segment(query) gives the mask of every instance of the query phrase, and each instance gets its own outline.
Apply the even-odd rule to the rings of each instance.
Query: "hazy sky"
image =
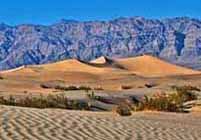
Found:
[[[201,0],[1,0],[0,9],[0,22],[2,22],[13,25],[18,24],[26,23],[41,24],[51,24],[57,22],[61,19],[72,19],[85,21],[88,20],[106,20],[116,18],[121,16],[125,17],[132,16],[143,16],[149,18],[160,18],[182,16],[187,16],[192,17],[201,18]]]

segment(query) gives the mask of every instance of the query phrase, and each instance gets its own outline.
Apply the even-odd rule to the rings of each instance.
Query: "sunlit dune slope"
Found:
[[[39,74],[30,67],[26,66],[23,66],[13,69],[2,71],[0,73],[2,75],[12,75],[25,76],[28,75],[26,76],[31,75],[32,75],[32,76],[37,74]]]
[[[159,59],[152,56],[147,55],[143,55],[143,56],[129,58],[119,59],[115,60],[115,63],[119,65],[126,70],[127,70],[138,75],[145,76],[145,77],[162,76],[181,75],[187,75],[200,74],[200,72],[179,66],[175,65],[169,63]]]
[[[1,74],[17,74],[24,73],[22,74],[29,73],[39,73],[46,72],[44,73],[53,72],[78,72],[95,73],[101,73],[111,69],[107,68],[104,68],[96,67],[80,61],[73,59],[69,59],[71,60],[66,60],[53,63],[46,64],[40,65],[23,66],[18,68],[13,69],[5,71],[2,71]]]
[[[90,61],[90,63],[97,64],[103,64],[107,63],[106,57],[102,56],[94,60]]]
[[[23,66],[18,68],[0,72],[1,75],[7,78],[16,79],[16,78],[32,80],[43,81],[49,81],[60,80],[70,82],[81,82],[85,81],[85,82],[93,80],[93,81],[97,81],[101,79],[108,78],[108,74],[110,75],[109,77],[113,78],[113,75],[115,75],[115,79],[119,74],[118,70],[116,70],[110,67],[97,67],[88,63],[82,62],[78,60],[72,59],[68,60],[66,60],[53,63],[46,64],[40,65]]]
[[[56,62],[47,64],[39,65],[23,66],[18,68],[0,72],[0,76],[3,77],[1,81],[0,87],[2,91],[6,91],[21,92],[25,91],[36,92],[45,92],[49,93],[51,91],[41,88],[40,85],[42,83],[62,83],[68,85],[86,85],[94,87],[98,87],[100,86],[104,89],[113,90],[117,90],[121,89],[122,84],[124,85],[130,84],[134,87],[140,85],[138,86],[142,86],[149,78],[156,77],[163,78],[167,76],[178,77],[174,75],[184,76],[189,75],[189,76],[194,75],[194,77],[198,77],[194,74],[199,74],[201,75],[199,71],[195,71],[190,69],[174,65],[154,57],[146,55],[142,56],[129,58],[117,59],[113,59],[105,57],[102,57],[88,63],[73,59]]]
[[[75,59],[69,59],[71,60],[66,60],[54,63],[47,64],[35,66],[37,67],[47,71],[62,71],[75,72],[79,72],[96,73],[100,73],[105,71],[107,69],[95,67],[87,64],[87,63],[82,62]]]
[[[47,64],[41,65],[37,65],[22,67],[11,70],[1,72],[1,74],[10,75],[37,75],[42,77],[45,76],[52,76],[52,78],[58,77],[59,75],[61,78],[63,73],[63,76],[68,75],[68,79],[71,75],[73,79],[74,78],[79,75],[85,75],[83,74],[92,75],[98,75],[103,77],[107,77],[109,75],[115,74],[119,73],[128,75],[128,73],[134,74],[146,77],[152,77],[156,76],[158,77],[180,75],[187,75],[200,74],[200,72],[179,66],[174,65],[149,55],[145,55],[143,56],[135,57],[120,59],[110,59],[105,57],[101,57],[88,63],[82,62],[74,59],[66,60],[54,63]]]

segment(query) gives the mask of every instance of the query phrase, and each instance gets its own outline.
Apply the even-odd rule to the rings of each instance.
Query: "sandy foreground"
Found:
[[[16,107],[0,106],[0,139],[3,140],[44,140],[48,139],[57,140],[157,140],[197,140],[201,139],[201,114],[185,114],[165,113],[143,112],[135,113],[130,117],[121,117],[113,113],[77,111],[71,111],[55,109],[40,109],[22,108]]]

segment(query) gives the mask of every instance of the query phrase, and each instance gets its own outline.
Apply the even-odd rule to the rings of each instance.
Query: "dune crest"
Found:
[[[104,64],[108,61],[106,60],[107,58],[103,56],[100,57],[94,60],[90,61],[90,63],[99,64]]]
[[[103,69],[89,65],[87,63],[79,61],[79,60],[74,59],[70,59],[68,60],[61,61],[54,63],[47,64],[36,66],[37,67],[41,67],[43,69],[50,71],[65,71],[76,72],[80,72],[97,73],[102,72],[105,70]]]
[[[25,74],[23,75],[33,75],[37,73],[37,72],[34,71],[31,67],[23,65],[24,66],[21,66],[17,68],[3,71],[0,72],[0,74],[16,74],[17,76],[17,74],[21,75]]]
[[[121,90],[122,85],[132,85],[131,87],[139,86],[143,86],[146,78],[151,79],[157,77],[162,77],[171,76],[166,79],[178,76],[192,76],[194,77],[201,76],[201,72],[178,66],[169,63],[154,57],[146,55],[143,56],[135,57],[119,59],[114,59],[103,57],[97,60],[101,61],[93,61],[94,63],[83,62],[78,60],[72,59],[57,62],[53,63],[39,65],[23,66],[18,68],[0,72],[0,76],[5,80],[0,81],[1,90],[14,92],[18,91],[22,92],[26,90],[28,91],[37,92],[41,90],[41,92],[50,92],[40,88],[40,83],[47,82],[61,81],[66,84],[70,85],[72,84],[85,85],[89,85],[93,87],[101,86],[103,89],[114,90]],[[103,62],[105,64],[99,64]]]
[[[128,58],[116,59],[110,59],[102,56],[90,62],[91,63],[84,62],[74,59],[65,60],[53,63],[45,64],[42,65],[24,66],[14,69],[6,71],[2,71],[1,74],[9,74],[13,73],[18,74],[25,74],[23,75],[30,74],[34,74],[38,72],[48,74],[46,73],[51,73],[51,74],[60,72],[61,73],[69,72],[74,73],[79,72],[98,75],[101,74],[101,76],[107,76],[107,74],[116,74],[120,72],[130,73],[146,77],[162,77],[167,76],[184,75],[188,75],[201,74],[201,72],[175,65],[159,59],[155,57],[147,55],[146,55],[141,56]]]

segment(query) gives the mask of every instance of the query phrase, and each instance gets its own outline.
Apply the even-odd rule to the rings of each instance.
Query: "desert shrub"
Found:
[[[56,85],[52,85],[43,83],[43,84],[40,85],[41,88],[46,88],[44,89],[53,88],[59,90],[67,91],[72,90],[86,90],[87,91],[92,90],[90,87],[86,86],[79,86],[81,87],[73,86],[68,86]]]
[[[93,93],[87,94],[87,97],[90,99],[95,99],[95,95],[93,91],[91,92]]]
[[[122,89],[126,90],[131,89],[134,87],[127,85],[122,85],[121,88]]]
[[[126,104],[125,104],[121,103],[123,104],[118,105],[116,109],[116,111],[119,115],[124,116],[128,116],[132,115],[132,111],[131,113],[132,110],[130,106]]]
[[[50,102],[49,103],[50,108],[51,107],[66,108],[68,107],[68,101],[67,96],[66,98],[64,94],[60,94],[62,95],[55,95],[57,96],[50,95],[49,94],[47,98]]]
[[[52,88],[52,86],[48,84],[42,83],[44,84],[40,84],[40,87],[45,89]]]
[[[13,95],[9,96],[9,98],[5,98],[3,97],[4,96],[0,97],[0,104],[7,105],[12,105],[12,106],[16,105],[16,101],[14,97],[12,96]]]
[[[73,100],[72,100],[68,102],[67,105],[67,109],[80,110],[90,110],[90,107],[88,103],[83,101]]]
[[[198,87],[189,85],[184,85],[186,86],[172,86],[172,89],[174,89],[178,91],[201,91]]]
[[[54,89],[67,91],[70,90],[77,90],[79,89],[75,86],[69,86],[67,87],[58,85],[54,87],[56,88]]]
[[[6,104],[14,106],[16,105],[16,100],[11,94],[11,97],[10,95],[8,99],[4,101],[5,103]]]
[[[0,104],[4,105],[17,106],[25,107],[40,108],[57,108],[66,109],[85,110],[89,110],[90,108],[87,102],[76,100],[70,100],[62,94],[60,95],[54,95],[42,96],[42,95],[38,97],[27,96],[24,98],[18,98],[18,99],[11,96],[8,98],[0,97]]]
[[[184,111],[183,104],[188,101],[191,101],[197,99],[197,95],[191,90],[195,88],[183,87],[177,87],[179,88],[174,88],[176,89],[175,92],[167,94],[168,93],[159,93],[152,95],[154,96],[147,97],[149,96],[144,96],[144,100],[136,105],[138,107],[136,107],[137,109],[135,110],[153,110],[160,111],[177,112],[182,112]]]
[[[157,97],[150,97],[146,96],[144,97],[144,101],[138,104],[138,109],[137,107],[138,112],[140,110],[150,110],[163,111],[178,112],[178,107],[176,103],[170,101],[169,97],[168,97],[165,95],[161,95]]]
[[[197,98],[197,94],[196,96],[195,91],[200,91],[200,89],[196,87],[190,86],[183,86],[181,87],[176,87],[172,88],[175,89],[178,94],[179,97],[180,95],[180,97],[184,102],[194,100],[198,99]]]
[[[152,88],[158,85],[154,83],[147,83],[146,82],[145,87],[150,88]]]
[[[83,90],[87,91],[92,90],[90,87],[86,86],[82,86],[78,87],[79,90]]]
[[[92,100],[99,100],[100,101],[102,97],[100,96],[95,95],[94,91],[93,91],[89,94],[87,94],[87,97]]]
[[[101,87],[95,87],[94,90],[105,90]]]

